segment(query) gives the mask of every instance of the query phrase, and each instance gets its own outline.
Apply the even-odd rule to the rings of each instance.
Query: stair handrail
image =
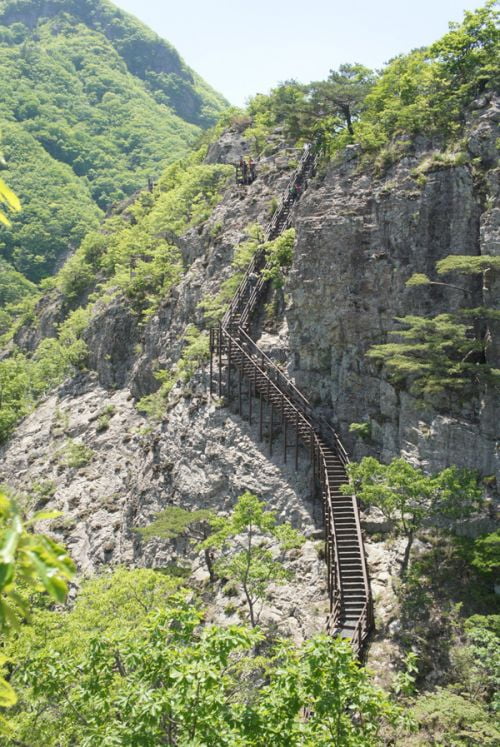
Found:
[[[238,330],[240,339],[244,340],[244,345],[252,351],[266,365],[266,369],[259,366],[259,370],[277,386],[281,392],[286,394],[288,400],[295,410],[300,412],[309,425],[315,432],[315,438],[323,455],[323,447],[317,438],[318,422],[320,432],[324,435],[325,425],[328,430],[329,440],[333,443],[336,454],[345,468],[349,462],[347,454],[335,430],[328,424],[324,418],[317,418],[312,407],[306,398],[294,384],[258,346],[252,339],[245,330]],[[364,545],[362,538],[361,527],[358,518],[358,508],[356,496],[352,493],[353,511],[361,559],[363,582],[367,599],[371,594],[365,557],[363,549]],[[331,502],[331,491],[328,489],[328,493]],[[292,400],[288,395],[292,394]],[[249,358],[254,359],[250,354]],[[333,504],[331,508],[333,514]],[[325,469],[326,478],[327,473]]]
[[[361,526],[359,518],[359,509],[356,495],[352,492],[351,497],[353,505],[353,510],[355,517],[355,524],[359,547],[360,549],[361,564],[366,598],[366,603],[371,603],[371,590],[369,582],[368,572],[362,536]]]
[[[265,258],[265,249],[259,249],[254,255],[246,270],[229,306],[223,317],[223,326],[230,324],[231,318],[234,314],[238,312],[238,305],[239,301],[244,295],[249,283],[250,276],[257,272],[260,264]],[[286,196],[291,195],[295,186],[310,166],[314,166],[317,159],[317,151],[319,144],[311,147],[309,151],[305,152],[302,157],[297,168],[289,181],[286,191]],[[291,205],[286,203],[286,198],[282,198],[280,205],[277,208],[264,230],[265,241],[270,241],[273,237],[273,232],[275,227],[283,215],[289,215],[291,211]]]
[[[336,432],[324,417],[316,415],[310,403],[294,384],[258,346],[247,332],[252,314],[269,281],[261,276],[266,264],[266,251],[262,248],[257,250],[248,267],[219,326],[219,346],[222,345],[222,337],[226,336],[229,342],[229,349],[237,350],[250,362],[252,367],[263,375],[269,384],[295,414],[296,423],[300,422],[308,428],[311,449],[317,453],[321,487],[325,502],[324,510],[327,521],[325,541],[328,569],[328,583],[330,599],[330,613],[327,619],[327,629],[332,620],[337,628],[341,614],[343,593],[341,582],[340,567],[332,490],[329,481],[325,449],[330,449],[329,443],[344,469],[348,468],[349,458]],[[320,143],[319,139],[315,145],[304,153],[295,172],[289,182],[288,187],[280,205],[271,218],[266,228],[267,241],[275,238],[274,233],[280,222],[285,221],[279,228],[281,232],[288,223],[292,205],[299,196],[294,188],[310,167],[316,165]],[[356,496],[352,495],[353,514],[360,557],[365,595],[365,602],[356,623],[351,642],[356,651],[360,652],[364,638],[371,628],[372,621],[371,594]],[[254,273],[259,275],[257,283],[250,284],[250,276]],[[331,540],[333,540],[333,558],[331,550]]]
[[[340,596],[340,610],[342,606],[342,590],[340,574],[340,564],[338,552],[338,546],[332,501],[332,492],[330,486],[323,447],[319,442],[315,434],[322,460],[322,468],[324,472],[324,476],[326,492],[326,508],[329,513],[329,519],[328,524],[333,537],[334,567],[334,582],[333,589],[328,589],[333,598],[333,594],[336,590]],[[328,539],[325,535],[325,542],[328,543]]]
[[[341,594],[340,565],[338,553],[338,546],[332,501],[332,491],[330,486],[323,445],[318,437],[313,424],[305,414],[296,408],[294,402],[267,374],[266,368],[259,366],[258,361],[245,348],[240,342],[239,338],[226,329],[221,328],[221,332],[230,340],[233,353],[236,349],[251,365],[255,369],[265,376],[268,382],[275,392],[286,400],[287,405],[294,411],[297,422],[299,421],[308,428],[310,437],[314,443],[314,447],[320,455],[321,459],[320,467],[322,475],[320,481],[325,490],[326,504],[326,512],[328,512],[328,526],[333,539],[333,559],[329,554],[329,550],[325,551],[328,559],[332,561],[329,571],[333,573],[334,582],[333,587],[328,590],[334,598],[334,592]],[[327,547],[328,545],[328,537],[324,537]],[[331,586],[330,577],[327,584]]]

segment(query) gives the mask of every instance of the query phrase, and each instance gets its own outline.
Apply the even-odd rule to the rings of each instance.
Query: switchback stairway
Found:
[[[347,482],[346,468],[348,457],[335,432],[324,419],[317,417],[307,399],[283,373],[259,348],[250,335],[250,324],[254,313],[264,300],[269,285],[265,278],[266,253],[260,249],[254,256],[219,326],[210,330],[210,391],[224,397],[227,405],[235,398],[238,414],[258,423],[260,439],[267,438],[271,456],[275,429],[281,427],[283,456],[286,462],[291,449],[297,467],[300,443],[306,450],[311,460],[315,485],[321,496],[325,534],[325,550],[330,608],[326,623],[327,633],[349,639],[358,656],[373,625],[372,603],[356,496],[341,493],[341,486]],[[273,240],[290,226],[292,207],[306,187],[308,179],[314,174],[318,158],[317,145],[305,151],[280,204],[267,227],[266,240]]]

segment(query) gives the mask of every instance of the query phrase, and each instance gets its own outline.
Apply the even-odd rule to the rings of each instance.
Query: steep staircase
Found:
[[[340,487],[347,482],[346,468],[348,457],[335,432],[325,420],[316,416],[309,402],[293,383],[259,348],[250,335],[251,318],[264,300],[269,286],[263,272],[266,266],[266,253],[261,249],[254,256],[219,326],[210,330],[210,393],[225,397],[226,403],[236,400],[238,414],[258,424],[259,438],[268,440],[270,455],[275,447],[275,434],[280,429],[284,461],[288,461],[290,450],[297,467],[300,453],[305,450],[311,460],[315,484],[321,495],[325,533],[325,550],[330,608],[325,627],[329,634],[349,639],[358,656],[373,625],[372,603],[356,497],[342,494]],[[314,175],[318,157],[316,145],[305,152],[276,211],[266,229],[266,240],[274,239],[290,226],[292,208],[306,187],[308,179]]]

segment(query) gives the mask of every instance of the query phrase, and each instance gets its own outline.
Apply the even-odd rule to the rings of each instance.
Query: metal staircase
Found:
[[[260,250],[254,256],[219,326],[210,330],[210,393],[217,391],[220,397],[224,396],[227,404],[235,400],[238,413],[252,422],[258,423],[259,438],[268,440],[270,455],[275,447],[275,432],[281,431],[284,462],[288,460],[291,450],[297,467],[300,453],[306,452],[312,463],[315,484],[321,495],[325,533],[325,550],[330,608],[325,627],[329,634],[350,639],[355,652],[359,655],[373,626],[372,603],[356,497],[342,494],[340,487],[347,482],[346,468],[348,457],[335,432],[325,420],[316,416],[309,402],[293,383],[258,347],[250,335],[250,326],[253,315],[265,298],[268,286],[263,274],[266,263],[266,251]],[[266,240],[273,240],[291,225],[291,211],[316,169],[318,146],[305,152],[291,180],[280,205],[266,228]]]

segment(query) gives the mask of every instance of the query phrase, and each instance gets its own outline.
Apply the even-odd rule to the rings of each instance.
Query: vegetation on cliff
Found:
[[[9,182],[23,202],[23,212],[14,217],[11,228],[2,232],[1,256],[32,281],[37,281],[53,272],[59,260],[77,247],[88,231],[97,227],[105,209],[147,184],[148,177],[157,176],[166,164],[185,155],[198,138],[202,128],[212,124],[225,105],[223,99],[210,89],[183,63],[174,49],[134,19],[103,0],[28,2],[9,0],[0,3],[0,84],[2,91],[0,118],[4,153],[9,170]]]
[[[358,64],[344,64],[336,71],[331,71],[328,80],[303,85],[290,81],[280,85],[267,96],[259,94],[250,102],[249,111],[254,118],[251,133],[264,132],[279,125],[284,126],[291,139],[308,138],[321,133],[330,153],[350,143],[359,143],[368,151],[389,147],[393,138],[414,134],[439,135],[449,141],[457,138],[464,129],[466,108],[475,98],[498,87],[499,81],[498,57],[500,32],[498,23],[499,13],[494,0],[488,0],[483,7],[473,12],[466,12],[462,24],[451,24],[450,31],[430,47],[397,56],[377,74]]]
[[[26,530],[16,506],[0,497],[0,613],[8,596],[17,608],[0,659],[0,707],[11,706],[0,723],[7,744],[81,745],[338,745],[496,745],[500,737],[496,724],[499,650],[498,601],[493,592],[499,566],[497,532],[470,541],[424,524],[469,516],[480,505],[484,490],[476,475],[451,467],[431,477],[400,459],[386,466],[371,458],[349,469],[362,501],[379,508],[393,524],[391,541],[404,532],[408,541],[401,580],[392,579],[399,600],[398,643],[405,658],[394,677],[391,696],[376,686],[345,643],[317,636],[298,647],[278,639],[273,628],[260,627],[257,609],[269,593],[268,583],[286,579],[284,555],[302,542],[288,527],[278,524],[255,496],[245,493],[231,516],[214,518],[204,511],[167,510],[142,532],[144,539],[194,539],[208,558],[210,578],[205,588],[188,588],[163,571],[119,569],[83,583],[72,605],[54,607],[38,595],[40,583],[61,604],[72,568],[62,547]],[[4,141],[14,187],[23,199],[23,213],[2,230],[0,301],[7,305],[0,318],[5,353],[0,361],[0,441],[8,438],[19,418],[28,413],[42,396],[88,364],[87,328],[94,315],[119,298],[139,325],[147,325],[186,272],[183,237],[208,219],[233,173],[230,166],[205,163],[206,146],[171,164],[191,144],[222,103],[184,65],[172,49],[102,0],[0,1],[0,76],[5,74]],[[404,153],[412,134],[434,136],[444,148],[462,135],[465,110],[476,97],[490,94],[496,82],[497,12],[490,1],[432,47],[393,59],[378,76],[358,65],[344,65],[326,81],[303,86],[290,82],[250,104],[251,125],[245,132],[259,150],[266,150],[271,129],[282,125],[293,142],[321,132],[327,156],[356,141],[361,145],[365,167],[379,169]],[[466,305],[439,317],[404,316],[400,342],[378,344],[369,354],[418,397],[443,392],[475,393],[498,373],[488,362],[489,326],[499,319],[494,309]],[[190,324],[183,332],[183,348],[171,370],[156,370],[159,390],[140,399],[138,408],[161,419],[175,382],[188,382],[207,355],[207,334]],[[63,321],[32,352],[16,346],[19,331],[38,322],[39,293],[32,281],[49,274],[69,248],[72,255],[42,289],[61,304]],[[262,238],[262,230],[252,225],[236,251],[218,293],[201,301],[207,324],[220,318]],[[252,627],[208,625],[205,605],[217,583],[243,589]],[[495,258],[459,255],[437,264],[437,277],[449,272],[483,279],[483,291],[498,263]],[[265,246],[270,260],[268,277],[279,290],[292,259],[295,235],[292,229]],[[59,456],[61,465],[78,471],[92,459],[92,449],[68,438]],[[110,204],[137,189],[157,167],[156,185],[103,217]],[[440,284],[420,272],[409,281],[412,286]],[[113,410],[102,410],[95,430],[106,431]],[[357,430],[369,439],[369,424],[358,424]],[[13,574],[20,568],[20,595]],[[17,203],[4,191],[9,206]]]

